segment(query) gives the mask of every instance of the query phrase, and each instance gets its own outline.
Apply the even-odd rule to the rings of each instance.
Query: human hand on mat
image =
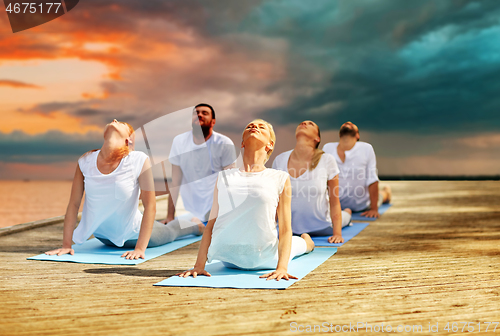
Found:
[[[366,211],[362,213],[361,214],[361,215],[369,218],[379,218],[380,216],[380,215],[377,208],[377,210],[373,210],[371,209]]]
[[[328,237],[328,242],[331,243],[343,243],[344,241],[343,237],[341,236],[343,235],[334,235],[336,234],[332,235],[334,236]]]
[[[288,274],[286,270],[276,269],[275,271],[259,276],[259,278],[267,278],[266,281],[276,279],[276,281],[278,281],[282,279],[288,280],[291,279],[298,279],[297,277],[292,275]]]
[[[179,276],[179,277],[183,277],[185,278],[191,275],[195,278],[199,275],[211,276],[212,275],[208,272],[202,267],[194,267],[193,269],[189,270],[179,273],[175,274]]]
[[[59,256],[65,254],[69,254],[74,255],[74,250],[71,248],[60,248],[58,249],[57,249],[45,252],[46,255],[55,255]]]
[[[169,223],[169,222],[174,220],[176,218],[172,217],[168,217],[164,220],[158,221],[161,223],[165,224]]]
[[[145,251],[140,249],[137,249],[137,248],[133,251],[128,251],[121,255],[123,256],[120,257],[125,257],[125,259],[129,259],[131,260],[136,259],[136,260],[140,258],[145,259]]]

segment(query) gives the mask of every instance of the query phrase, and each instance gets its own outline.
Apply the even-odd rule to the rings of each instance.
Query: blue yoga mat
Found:
[[[352,215],[352,216],[351,220],[360,221],[374,221],[378,219],[379,218],[370,218],[360,215],[364,212],[354,212]],[[392,205],[393,204],[382,204],[379,208],[378,210],[380,215],[382,216]]]
[[[369,223],[352,223],[352,226],[347,226],[342,229],[342,236],[344,239],[344,243],[337,243],[333,244],[328,242],[328,238],[331,236],[323,236],[311,237],[315,244],[315,246],[337,247],[341,246],[357,235],[369,225]]]
[[[91,239],[80,245],[73,245],[74,255],[67,254],[59,256],[42,254],[32,257],[26,259],[31,260],[58,261],[93,264],[128,265],[135,265],[168,253],[195,242],[201,240],[201,236],[188,235],[172,242],[157,247],[147,248],[145,252],[145,259],[129,260],[121,257],[122,253],[133,250],[131,249],[106,246],[95,238]]]
[[[154,286],[195,287],[228,288],[251,289],[285,289],[301,279],[320,265],[337,252],[337,248],[323,248],[315,250],[308,254],[303,255],[292,260],[289,264],[288,269],[288,273],[299,278],[298,280],[293,279],[276,281],[277,280],[268,280],[258,277],[273,270],[246,271],[244,270],[226,268],[220,261],[214,261],[206,265],[206,270],[212,275],[211,277],[203,276],[183,278],[177,276],[173,276],[158,283]]]

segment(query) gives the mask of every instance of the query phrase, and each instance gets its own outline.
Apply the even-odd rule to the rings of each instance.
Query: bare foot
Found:
[[[350,208],[346,208],[342,211],[348,212],[346,213],[352,214],[352,210]]]
[[[197,235],[201,235],[203,234],[205,229],[205,225],[202,223],[198,224],[197,225],[199,230],[199,234]]]
[[[391,190],[390,186],[384,186],[382,190],[382,191],[384,194],[384,198],[383,203],[390,203],[390,202],[392,198],[392,188]]]
[[[193,233],[197,235],[202,235],[204,233],[205,227],[205,226],[201,220],[196,217],[193,217],[191,220],[192,223],[196,223],[198,227],[198,233]]]
[[[315,245],[313,240],[311,238],[309,234],[305,233],[304,232],[301,236],[306,242],[307,248],[306,253],[308,253],[314,250]]]

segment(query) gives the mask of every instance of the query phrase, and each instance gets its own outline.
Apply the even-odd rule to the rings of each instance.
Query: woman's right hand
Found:
[[[167,224],[171,221],[172,221],[176,218],[172,217],[167,217],[166,219],[159,221],[160,223]]]
[[[275,271],[259,276],[259,278],[266,278],[266,280],[271,280],[275,279],[277,281],[284,279],[288,281],[290,279],[298,279],[298,277],[288,274],[289,273],[285,270],[277,268]]]
[[[196,265],[193,269],[189,270],[179,273],[175,274],[178,275],[180,277],[187,277],[191,275],[195,278],[199,275],[211,276],[212,275],[203,268],[205,267],[196,267]]]
[[[340,235],[336,234],[335,234],[332,236],[328,237],[328,242],[331,243],[343,243],[344,241],[344,239],[340,233]]]
[[[45,252],[46,255],[55,255],[59,256],[65,254],[75,255],[74,254],[74,249],[70,248],[63,248],[65,247],[61,248]]]

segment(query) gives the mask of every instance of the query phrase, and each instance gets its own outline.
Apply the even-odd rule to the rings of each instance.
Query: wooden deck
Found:
[[[287,290],[253,290],[157,287],[152,284],[194,265],[199,242],[134,267],[27,261],[28,257],[59,246],[62,240],[62,224],[49,225],[0,237],[1,284],[0,293],[0,335],[181,335],[298,334],[293,327],[321,325],[326,322],[341,326],[365,321],[372,326],[373,333],[362,328],[348,334],[377,334],[375,325],[407,326],[422,325],[422,332],[399,333],[429,335],[428,325],[439,323],[439,334],[448,334],[444,329],[447,322],[473,322],[477,331],[477,322],[500,322],[500,182],[389,182],[394,192],[393,207],[380,219],[338,250],[337,254]],[[488,333],[500,335],[500,324],[495,333]],[[487,325],[481,324],[481,333]]]

